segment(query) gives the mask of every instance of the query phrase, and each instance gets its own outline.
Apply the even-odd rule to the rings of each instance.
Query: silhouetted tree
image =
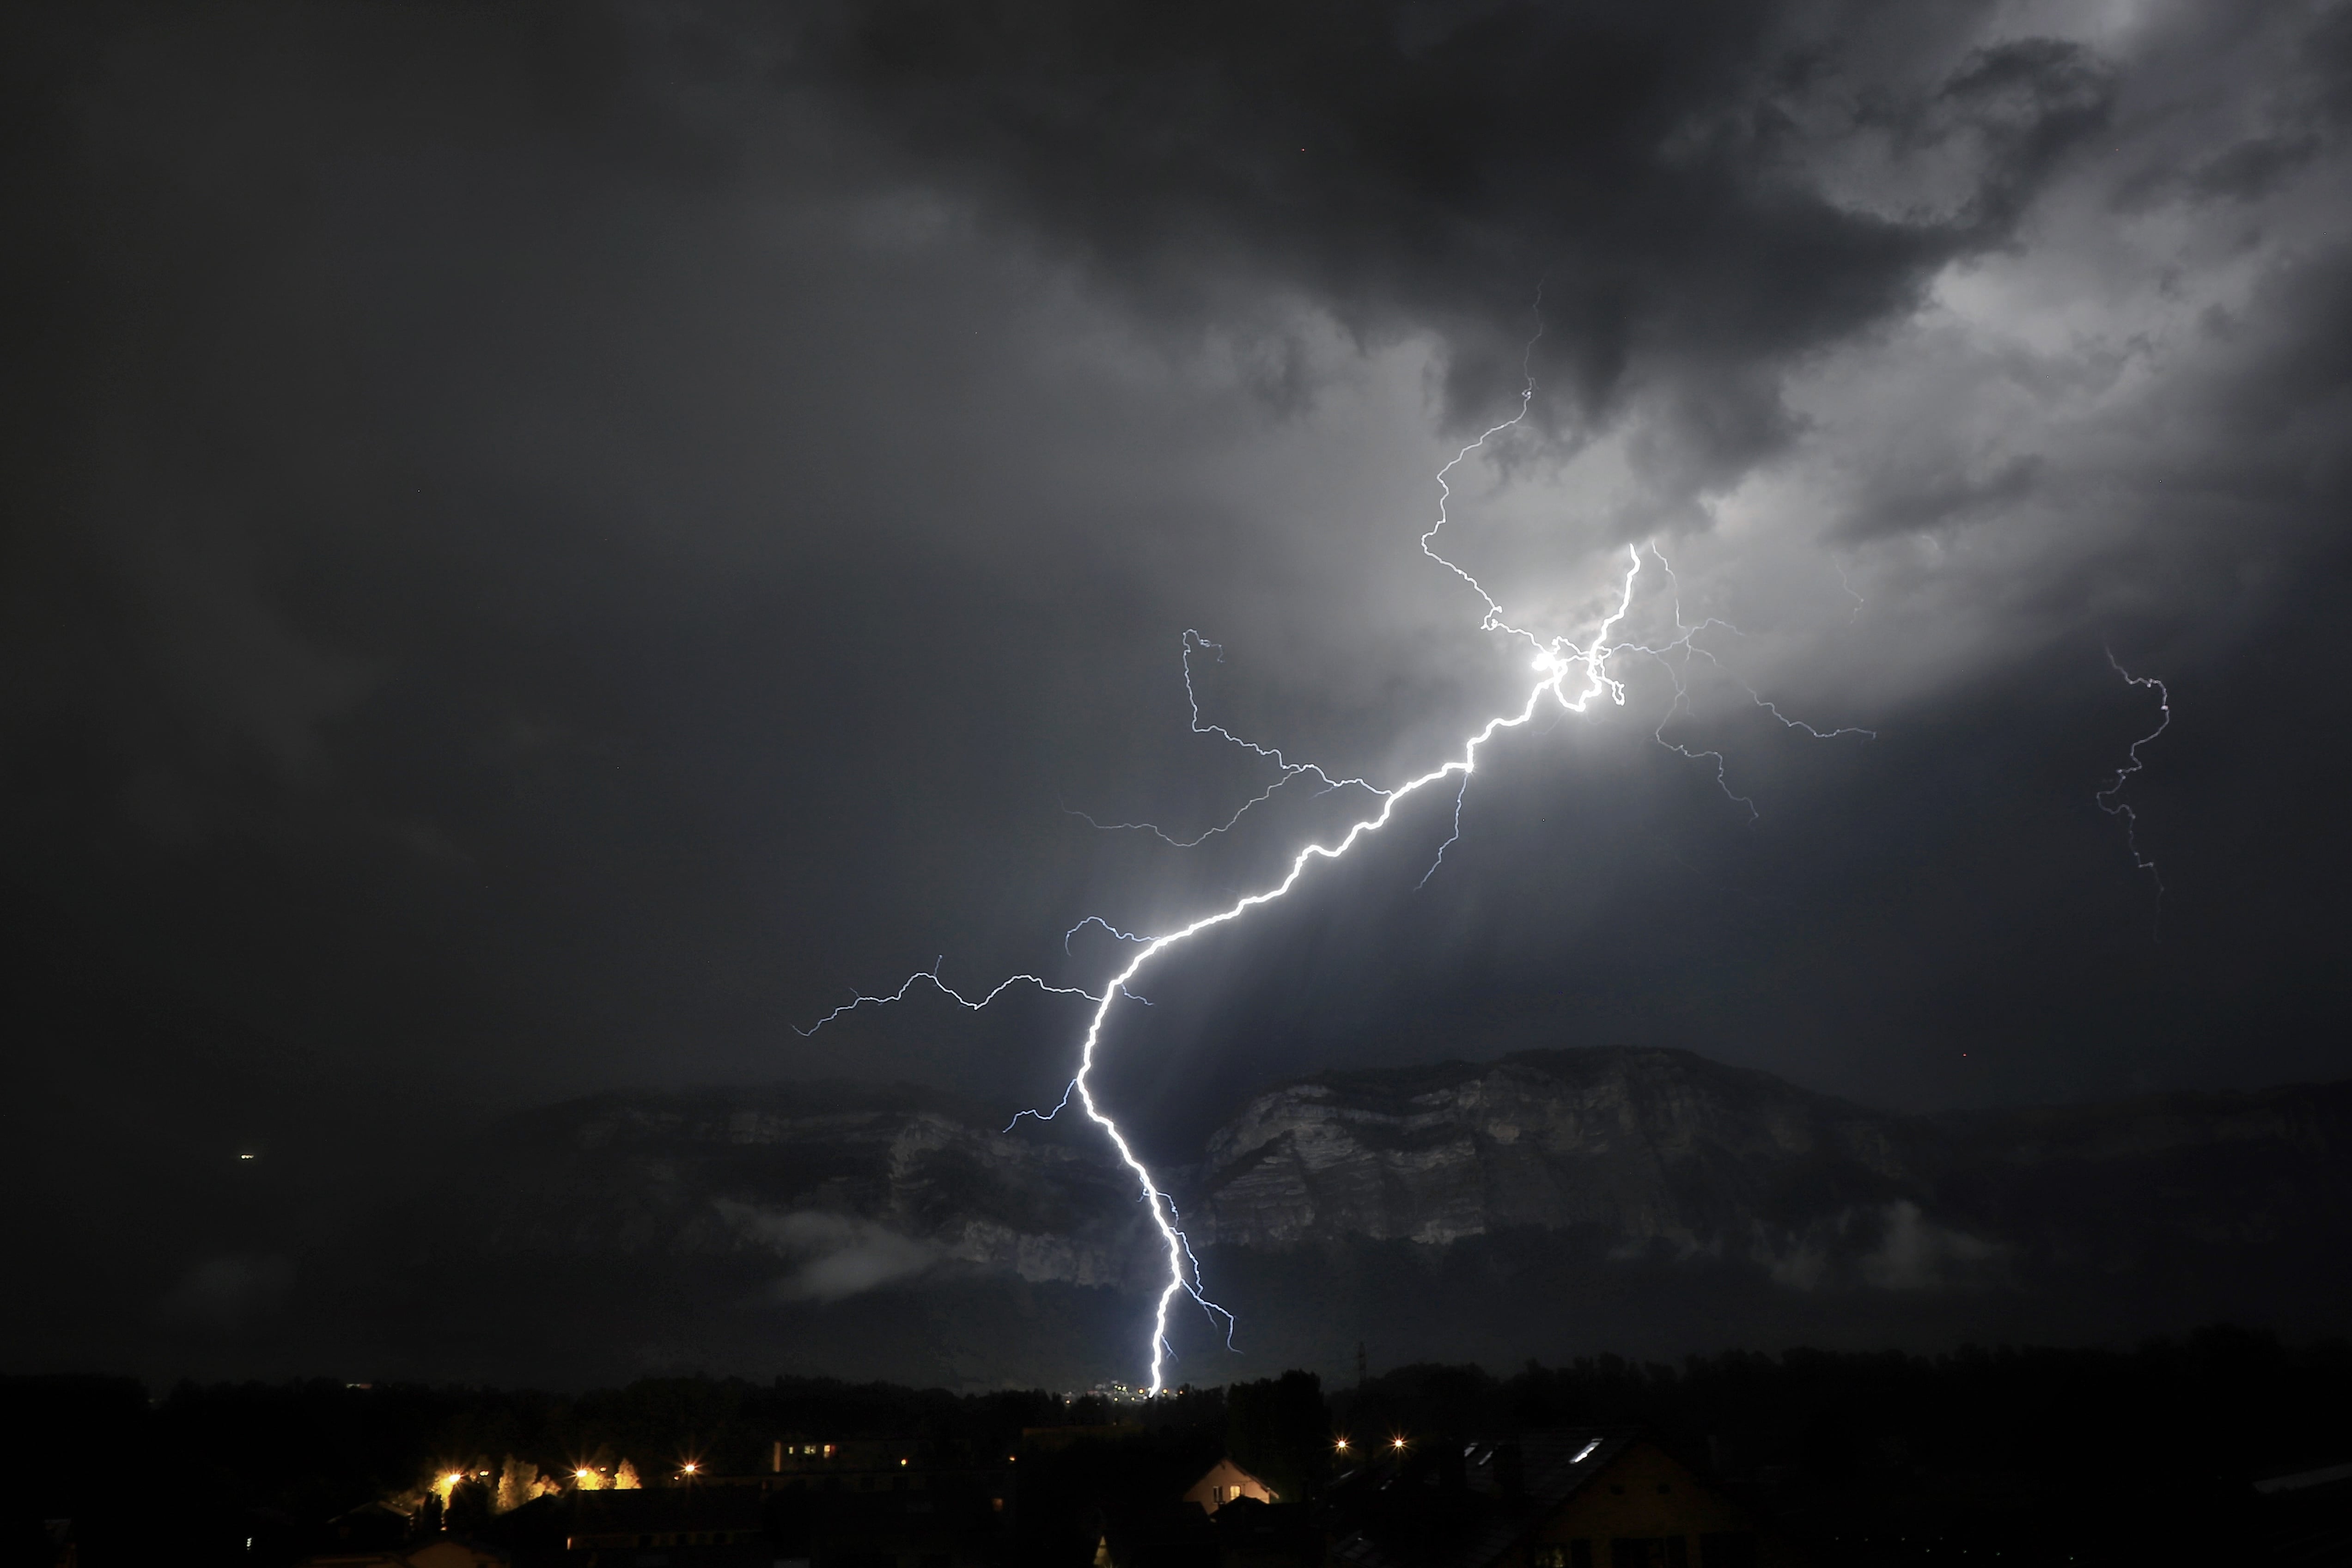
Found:
[[[1302,1500],[1321,1482],[1331,1428],[1317,1374],[1294,1369],[1275,1379],[1233,1385],[1226,1392],[1227,1451],[1235,1463],[1262,1479],[1286,1501]]]

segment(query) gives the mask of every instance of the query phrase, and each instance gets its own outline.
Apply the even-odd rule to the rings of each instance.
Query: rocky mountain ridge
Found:
[[[1165,1173],[1196,1249],[1268,1252],[1361,1242],[1438,1247],[1519,1233],[1577,1234],[1612,1248],[1747,1259],[1785,1286],[1903,1289],[2000,1282],[2036,1258],[2124,1268],[2178,1241],[2252,1243],[2352,1236],[2352,1085],[2296,1086],[2246,1094],[2178,1094],[2105,1105],[1910,1116],[1880,1112],[1679,1050],[1623,1048],[1542,1051],[1422,1068],[1318,1074],[1256,1095],[1209,1139],[1201,1163]],[[822,1086],[598,1096],[505,1123],[495,1139],[503,1198],[477,1243],[496,1252],[590,1256],[753,1254],[782,1259],[781,1296],[824,1300],[923,1276],[981,1273],[1087,1287],[1136,1288],[1156,1276],[1155,1244],[1127,1175],[1085,1127],[999,1126],[975,1108],[920,1089]]]
[[[1163,1169],[1211,1292],[1240,1327],[1184,1305],[1170,1324],[1176,1377],[1213,1384],[1302,1366],[1345,1377],[1360,1342],[1381,1363],[1754,1348],[2127,1340],[2226,1319],[2303,1335],[2336,1332],[2352,1313],[2352,1083],[1930,1117],[1883,1113],[1681,1051],[1629,1048],[1529,1052],[1489,1061],[1316,1075],[1254,1095],[1206,1141],[1194,1164]],[[911,1086],[803,1085],[604,1093],[408,1142],[356,1142],[339,1162],[336,1121],[222,1166],[242,1186],[174,1213],[204,1222],[164,1274],[59,1301],[58,1321],[86,1364],[169,1354],[168,1367],[374,1378],[474,1376],[577,1387],[676,1369],[1072,1388],[1140,1372],[1165,1256],[1130,1179],[1092,1126],[1070,1118],[1041,1124]],[[104,1279],[105,1254],[60,1230],[48,1279]]]
[[[1924,1128],[1803,1089],[1765,1074],[1725,1067],[1686,1052],[1654,1049],[1528,1052],[1489,1062],[1372,1073],[1325,1073],[1260,1094],[1214,1134],[1208,1147],[1198,1228],[1213,1243],[1256,1247],[1296,1245],[1334,1234],[1440,1244],[1511,1228],[1562,1229],[1598,1225],[1625,1237],[1697,1246],[1760,1223],[1904,1194],[1921,1159]]]

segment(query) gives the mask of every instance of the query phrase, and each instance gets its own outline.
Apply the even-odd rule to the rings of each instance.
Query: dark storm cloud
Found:
[[[1435,332],[1454,423],[1479,425],[1518,378],[1526,277],[1545,279],[1538,416],[1589,442],[1613,428],[1645,495],[1617,512],[1625,529],[1654,528],[1768,479],[1815,500],[1824,546],[1868,552],[1902,606],[1870,634],[1893,736],[1873,789],[1804,826],[1782,819],[1769,850],[1715,843],[1657,865],[1637,853],[1585,873],[1628,901],[1615,932],[1577,893],[1573,835],[1497,807],[1509,864],[1466,860],[1465,890],[1436,919],[1374,899],[1344,936],[1284,931],[1234,965],[1214,1018],[1186,1027],[1154,1014],[1136,1070],[1163,1100],[1246,1069],[1266,1035],[1295,1031],[1300,1058],[1352,1050],[1412,1059],[1511,1032],[1523,997],[1535,1037],[1665,1038],[1718,1049],[1748,1033],[1809,1037],[1825,1071],[1874,1084],[1889,1033],[1979,1044],[2011,1035],[2040,1073],[2179,1071],[2240,1031],[2283,1042],[2338,1002],[2294,987],[2246,1005],[2243,975],[2303,949],[2318,910],[2268,904],[2222,820],[2240,820],[2294,720],[2252,692],[2313,613],[2342,576],[2344,388],[2334,300],[2352,268],[2322,168],[2341,168],[2342,12],[2133,7],[2070,37],[2079,16],[1745,8],[1705,19],[1621,7],[1213,9],[1152,20],[1102,9],[858,7],[821,33],[801,65],[940,183],[1065,244],[1145,314],[1183,322],[1302,297],[1367,337]],[[2088,745],[2074,738],[2124,724],[2098,644],[2116,640],[2183,675],[2175,690],[2247,722],[2168,732],[2176,767],[2207,774],[2212,816],[2171,795],[2174,870],[2205,887],[2200,906],[2171,910],[2176,957],[2155,969],[2105,939],[2134,921],[2049,808],[2088,808],[2053,751],[2092,783],[2132,730]],[[2323,811],[2287,805],[2271,830],[2337,864]],[[2182,226],[2126,259],[2109,215],[2155,212]],[[1900,1019],[1849,1010],[1856,983],[1910,994]],[[2271,208],[2231,234],[2208,209],[2267,201]],[[1800,952],[1833,949],[1858,961],[1834,978]],[[2015,945],[1981,929],[1990,906],[2007,907]],[[2342,715],[2326,681],[2297,700]],[[1622,799],[1584,821],[1641,821]]]
[[[2001,242],[2056,168],[2108,119],[2113,86],[2105,65],[2078,43],[2031,38],[1969,47],[1966,11],[1891,24],[1871,7],[1330,5],[1200,6],[1174,14],[1082,5],[891,4],[847,9],[810,43],[817,74],[924,159],[928,174],[969,182],[992,203],[1079,245],[1105,276],[1153,308],[1207,310],[1265,288],[1301,291],[1374,334],[1433,328],[1446,334],[1456,421],[1476,418],[1517,380],[1528,303],[1539,279],[1547,330],[1535,365],[1559,395],[1546,416],[1605,420],[1635,391],[1657,390],[1675,414],[1659,436],[1695,484],[1720,483],[1786,439],[1776,371],[1908,305],[1937,266]],[[1870,210],[1832,200],[1812,166],[1824,145],[1877,138],[1901,163],[1937,163],[1946,188]]]

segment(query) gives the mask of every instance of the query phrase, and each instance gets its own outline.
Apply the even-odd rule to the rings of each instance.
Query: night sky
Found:
[[[930,996],[796,1034],[836,1005],[932,964],[967,992],[1014,972],[1097,984],[1126,951],[1081,917],[1151,932],[1260,885],[1369,798],[1297,783],[1193,849],[1081,817],[1200,833],[1281,775],[1190,721],[1179,656],[1192,629],[1202,722],[1382,784],[1424,771],[1526,689],[1527,648],[1481,629],[1477,596],[1418,552],[1444,461],[1535,389],[1526,421],[1454,470],[1450,549],[1523,624],[1588,640],[1635,545],[1652,543],[1624,634],[1656,644],[1706,619],[1689,663],[1623,657],[1624,705],[1548,716],[1488,750],[1440,870],[1453,797],[1434,790],[1286,902],[1156,967],[1114,1023],[1103,1084],[1150,1148],[1182,1150],[1244,1094],[1293,1073],[1589,1044],[1672,1044],[1879,1106],[1926,1110],[2342,1076],[2347,1070],[2345,603],[2352,433],[2352,9],[2343,5],[956,4],[17,6],[1,25],[0,892],[22,1016],[195,1019],[306,1081],[449,1110],[542,1103],[611,1086],[909,1079],[1011,1110],[1059,1093],[1085,1006],[1023,993],[976,1016]],[[2168,684],[2172,718],[2123,791],[2149,874],[2096,796],[2161,714],[2109,661]],[[27,1058],[106,1032],[19,1034]]]

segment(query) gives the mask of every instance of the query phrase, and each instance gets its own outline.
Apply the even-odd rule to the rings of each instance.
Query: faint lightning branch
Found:
[[[1462,816],[1469,776],[1465,773],[1457,785],[1448,837],[1438,846],[1431,865],[1415,885],[1416,890],[1424,888],[1443,865],[1446,850],[1460,840],[1462,830]]]
[[[1502,631],[1525,639],[1541,652],[1543,642],[1530,633],[1507,623],[1501,605],[1471,573],[1435,549],[1433,542],[1450,521],[1449,508],[1453,494],[1449,479],[1452,471],[1494,437],[1522,425],[1528,413],[1537,386],[1531,370],[1531,355],[1543,334],[1540,288],[1538,294],[1536,328],[1522,353],[1523,385],[1517,411],[1509,418],[1485,430],[1437,471],[1436,481],[1440,493],[1437,518],[1418,540],[1423,554],[1450,571],[1477,595],[1486,608],[1480,629]]]
[[[1218,662],[1223,663],[1223,646],[1208,639],[1189,627],[1183,635],[1181,663],[1191,714],[1191,728],[1193,733],[1215,735],[1262,758],[1274,762],[1287,775],[1310,773],[1332,788],[1357,785],[1377,795],[1385,794],[1361,778],[1334,779],[1317,764],[1290,763],[1279,748],[1267,747],[1235,736],[1223,725],[1203,722],[1193,682],[1191,656],[1195,647],[1215,651]]]
[[[1247,813],[1301,775],[1311,775],[1324,785],[1323,793],[1353,786],[1381,796],[1386,793],[1360,777],[1336,778],[1314,763],[1290,763],[1280,748],[1267,747],[1237,736],[1223,725],[1203,721],[1190,660],[1195,649],[1213,650],[1223,663],[1223,647],[1189,628],[1182,634],[1180,661],[1191,714],[1192,733],[1213,735],[1275,764],[1280,775],[1256,795],[1245,800],[1225,821],[1188,838],[1178,838],[1156,824],[1143,821],[1105,822],[1082,810],[1066,806],[1065,810],[1103,831],[1147,831],[1175,847],[1189,848],[1233,829]]]
[[[1877,739],[1877,731],[1859,726],[1842,726],[1828,731],[1822,731],[1808,722],[1790,718],[1782,713],[1775,702],[1763,698],[1743,682],[1742,686],[1756,706],[1768,713],[1785,728],[1801,731],[1815,739],[1830,740],[1850,735]]]
[[[926,982],[941,994],[968,1010],[980,1011],[1013,986],[1027,984],[1051,994],[1080,996],[1094,1002],[1103,999],[1082,987],[1053,985],[1038,976],[1024,973],[1006,978],[976,1000],[968,997],[942,982],[938,970],[943,963],[943,954],[930,969],[915,972],[895,993],[877,995],[860,994],[827,1013],[806,1029],[795,1028],[795,1033],[806,1038],[827,1024],[862,1007],[885,1005],[905,1001],[918,982]],[[1150,1005],[1143,997],[1131,998]]]
[[[1233,1313],[1205,1297],[1193,1283],[1186,1287],[1198,1303],[1213,1318],[1222,1318],[1225,1326],[1225,1342],[1227,1350],[1238,1350],[1234,1339],[1238,1323]],[[1192,1282],[1197,1282],[1201,1276],[1199,1261],[1185,1240],[1184,1250]],[[1174,1207],[1171,1201],[1171,1211],[1174,1215]]]
[[[1064,938],[1066,956],[1070,953],[1070,940],[1089,925],[1098,925],[1117,941],[1141,943],[1149,942],[1150,938],[1120,931],[1100,917],[1089,915],[1066,931]]]
[[[1867,601],[1853,585],[1844,565],[1832,557],[1831,563],[1835,572],[1842,589],[1853,602],[1849,616],[1849,626],[1854,623]]]
[[[1661,650],[1643,649],[1666,665],[1665,651],[1678,648],[1683,652],[1685,673],[1690,657],[1703,658],[1739,686],[1753,705],[1771,717],[1784,728],[1823,741],[1853,735],[1875,740],[1878,731],[1862,726],[1841,726],[1826,732],[1808,722],[1784,714],[1775,701],[1763,698],[1752,685],[1731,676],[1715,654],[1696,641],[1698,634],[1717,627],[1738,637],[1746,635],[1733,623],[1711,616],[1698,623],[1686,623],[1683,618],[1679,579],[1654,542],[1648,547],[1672,585],[1672,607],[1677,636]],[[1678,698],[1684,689],[1677,683]]]
[[[2137,815],[2132,805],[2117,797],[2132,776],[2144,770],[2139,750],[2163,734],[2170,722],[2168,689],[2163,681],[2155,678],[2135,677],[2107,650],[2110,666],[2131,686],[2152,690],[2158,699],[2159,721],[2156,728],[2131,743],[2127,763],[2116,772],[2114,780],[2095,794],[2095,800],[2102,811],[2123,821],[2126,828],[2126,844],[2137,869],[2147,871],[2152,878],[2159,901],[2165,888],[2155,861],[2142,853],[2137,842]]]
[[[1053,1121],[1067,1106],[1070,1097],[1076,1084],[1073,1081],[1064,1088],[1062,1098],[1051,1110],[1041,1111],[1034,1109],[1025,1109],[1015,1113],[1002,1131],[1009,1133],[1023,1119],[1033,1119],[1042,1121]]]
[[[1681,742],[1668,740],[1663,731],[1676,713],[1688,711],[1685,692],[1678,686],[1675,700],[1653,734],[1657,744],[1692,762],[1712,762],[1715,781],[1727,800],[1744,808],[1751,824],[1760,819],[1761,813],[1752,798],[1735,791],[1729,782],[1727,762],[1720,749],[1694,748]]]
[[[1737,625],[1711,616],[1696,624],[1684,620],[1679,578],[1654,542],[1647,547],[1668,579],[1676,636],[1662,647],[1637,650],[1651,655],[1670,676],[1675,697],[1653,733],[1657,744],[1689,760],[1712,762],[1718,787],[1727,798],[1745,808],[1751,822],[1760,819],[1760,811],[1751,798],[1736,792],[1729,784],[1727,761],[1720,750],[1695,748],[1666,738],[1664,731],[1677,715],[1690,712],[1688,674],[1692,658],[1704,658],[1740,687],[1752,704],[1787,729],[1823,741],[1852,735],[1875,740],[1877,731],[1859,726],[1842,726],[1828,731],[1784,714],[1776,702],[1762,697],[1754,687],[1731,676],[1715,654],[1696,641],[1698,634],[1716,627],[1742,637]],[[1679,661],[1668,656],[1679,651]]]

